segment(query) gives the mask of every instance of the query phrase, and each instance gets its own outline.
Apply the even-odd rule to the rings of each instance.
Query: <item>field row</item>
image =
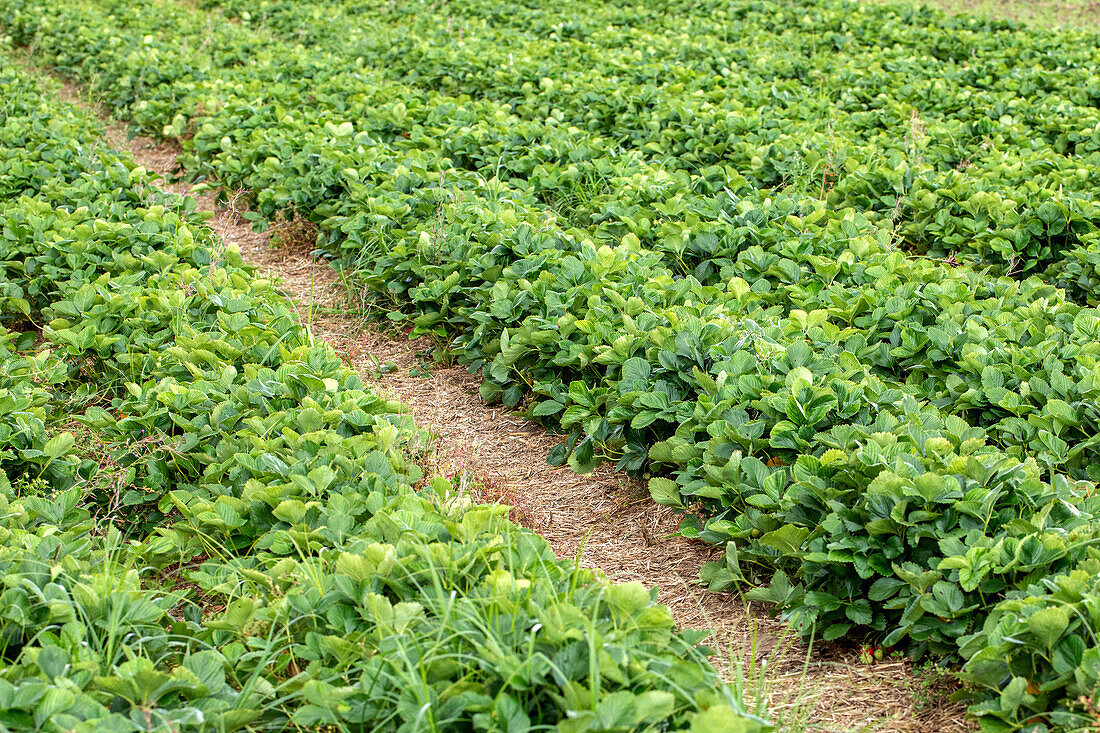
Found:
[[[371,286],[377,305],[486,377],[481,392],[568,434],[550,459],[584,471],[605,459],[630,472],[648,473],[655,500],[689,510],[681,531],[726,546],[726,560],[703,571],[713,589],[772,578],[749,596],[774,603],[806,635],[869,634],[884,644],[961,661],[977,714],[992,728],[1080,725],[1078,701],[1100,682],[1100,525],[1094,479],[1100,478],[1098,314],[1092,307],[1096,214],[1088,182],[1097,168],[1095,48],[1082,38],[837,2],[775,9],[745,2],[698,11],[678,4],[607,5],[586,22],[568,4],[501,15],[486,2],[450,2],[444,10],[374,4],[369,31],[351,2],[339,35],[324,34],[334,3],[226,2],[239,21],[172,1],[2,0],[0,13],[8,32],[52,66],[87,83],[116,113],[143,129],[182,139],[191,175],[251,191],[259,217],[298,213],[317,224],[320,248]],[[912,250],[937,256],[956,250],[963,262],[911,256]]]
[[[166,194],[126,156],[101,148],[99,124],[38,91],[31,80],[9,69],[0,73],[0,217],[4,266],[0,280],[0,481],[0,567],[3,573],[0,691],[0,726],[7,730],[215,730],[331,726],[344,730],[526,730],[567,720],[565,731],[638,729],[761,730],[706,664],[697,634],[676,632],[669,612],[640,585],[611,585],[591,572],[555,559],[545,540],[506,521],[506,508],[474,506],[443,479],[422,476],[414,461],[423,441],[400,405],[373,396],[327,346],[314,343],[283,297],[214,239],[189,199]]]
[[[718,165],[729,187],[741,197],[762,188],[793,188],[800,196],[823,198],[832,209],[855,208],[893,231],[906,247],[938,257],[951,255],[1013,274],[1042,274],[1084,300],[1094,288],[1099,216],[1090,185],[1100,163],[1100,84],[1089,71],[1100,59],[1088,35],[1017,33],[1001,23],[954,21],[947,25],[937,16],[844,2],[824,7],[674,3],[614,6],[583,14],[572,3],[550,12],[538,5],[506,14],[489,2],[439,8],[430,3],[272,2],[268,0],[207,0],[258,27],[276,29],[286,40],[330,53],[358,70],[369,69],[391,83],[386,88],[415,115],[423,104],[455,164],[501,177],[532,191],[582,228],[611,219],[653,222],[668,214],[644,201],[635,213],[613,176],[649,169],[713,179]],[[659,230],[648,234],[658,241],[683,235]],[[346,30],[338,35],[325,32],[331,22]],[[657,191],[657,202],[678,192]]]

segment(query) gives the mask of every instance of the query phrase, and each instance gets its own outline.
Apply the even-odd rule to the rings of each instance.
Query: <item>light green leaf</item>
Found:
[[[661,477],[655,477],[650,479],[649,484],[649,490],[654,501],[658,504],[680,508],[684,506],[680,496],[679,486],[673,481],[669,479]]]
[[[1060,606],[1051,606],[1039,610],[1028,618],[1028,631],[1048,650],[1052,649],[1069,625],[1069,617],[1067,611]]]

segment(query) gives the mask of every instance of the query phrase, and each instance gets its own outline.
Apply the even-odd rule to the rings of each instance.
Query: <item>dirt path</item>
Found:
[[[513,505],[513,518],[545,536],[559,556],[580,557],[583,564],[603,569],[610,578],[660,587],[660,600],[669,605],[681,626],[716,630],[709,644],[719,650],[713,661],[733,678],[746,679],[746,701],[765,697],[768,717],[779,720],[779,730],[872,731],[955,731],[975,728],[963,718],[963,707],[945,702],[947,694],[902,662],[859,664],[858,650],[834,646],[807,655],[807,649],[757,606],[749,608],[734,594],[714,594],[693,583],[703,562],[714,555],[714,547],[673,536],[678,521],[673,511],[653,504],[644,486],[604,467],[587,476],[546,464],[545,455],[559,440],[510,412],[483,404],[477,392],[478,380],[464,369],[428,364],[417,353],[425,347],[349,315],[348,292],[332,267],[311,258],[309,233],[292,223],[275,229],[261,235],[240,218],[233,196],[229,207],[217,205],[212,192],[196,194],[199,208],[214,212],[209,224],[226,244],[238,247],[247,261],[280,282],[315,335],[324,339],[376,389],[396,397],[412,408],[417,423],[439,437],[428,470],[456,477],[484,499]],[[176,171],[178,148],[143,137],[128,139],[124,126],[108,121],[108,139],[114,147],[128,148],[139,164],[170,179]],[[94,109],[75,86],[65,85],[63,98]],[[184,184],[165,182],[165,189],[188,194]]]

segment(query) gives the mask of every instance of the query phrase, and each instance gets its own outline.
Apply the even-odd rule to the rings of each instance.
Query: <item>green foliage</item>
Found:
[[[89,119],[39,92],[23,75],[0,70],[0,160],[12,173],[0,203],[4,327],[0,346],[0,730],[221,731],[331,726],[343,730],[613,731],[695,729],[717,716],[749,732],[771,727],[747,713],[709,665],[700,632],[679,631],[653,592],[636,584],[614,585],[595,572],[557,559],[545,540],[508,522],[506,507],[473,506],[439,478],[414,491],[422,477],[411,452],[423,442],[401,405],[372,395],[328,347],[316,344],[269,281],[254,278],[234,250],[220,251],[191,200],[163,194],[147,172],[95,143],[101,133]],[[65,429],[71,423],[103,444],[101,451]]]
[[[968,658],[962,677],[989,693],[975,709],[987,730],[1013,730],[1042,721],[1040,730],[1051,728],[1087,729],[1094,723],[1083,703],[1094,703],[1100,684],[1100,561],[1084,562],[1071,572],[1042,578],[1024,591],[1012,593],[987,619],[981,631],[965,640],[962,651]]]
[[[726,546],[725,557],[703,571],[715,590],[771,578],[751,596],[776,604],[803,634],[867,634],[915,653],[970,658],[1001,642],[982,634],[1047,575],[1071,574],[1095,560],[1100,415],[1096,411],[1100,315],[1095,312],[1098,214],[1090,187],[1099,163],[1095,37],[1028,31],[1000,23],[852,3],[566,3],[508,8],[479,0],[445,3],[221,1],[206,13],[164,2],[4,0],[0,8],[7,31],[59,70],[87,82],[106,104],[144,130],[182,140],[189,174],[251,191],[258,226],[282,213],[300,214],[318,227],[318,247],[367,283],[375,306],[483,375],[482,396],[520,409],[567,436],[548,458],[585,472],[604,460],[650,478],[654,500],[687,510],[682,533]],[[232,455],[192,452],[189,463],[147,469],[154,489],[175,472],[188,486],[161,499],[157,511],[185,511],[208,534],[238,550],[253,545],[284,559],[317,541],[312,525],[283,539],[251,534],[310,516],[311,507],[263,498],[269,487],[294,480],[246,440]],[[172,390],[127,392],[164,435],[205,434],[222,375]],[[1017,712],[1066,709],[1067,684],[1020,694],[1016,670],[983,677],[974,711],[988,721],[1028,722]],[[253,429],[285,451],[306,435],[284,414],[253,418]],[[111,343],[70,325],[66,343],[107,356]],[[1018,664],[1042,665],[1036,649],[1020,649]],[[163,535],[173,552],[199,539]],[[1095,622],[1065,632],[1090,639]],[[248,412],[242,399],[224,413]]]
[[[78,460],[74,456],[72,434],[67,432],[50,433],[56,426],[56,418],[49,409],[53,400],[51,391],[66,382],[66,367],[64,362],[49,350],[27,355],[16,350],[18,343],[34,340],[0,328],[0,464],[0,491],[12,491],[12,482],[27,487],[45,482],[51,485],[67,486],[75,479]]]
[[[676,219],[679,200],[632,201],[611,171],[622,170],[607,153],[617,149],[666,171],[694,176],[721,165],[733,184],[797,187],[840,208],[851,206],[893,221],[910,244],[937,257],[956,253],[1007,271],[1039,272],[1062,260],[1099,221],[1086,184],[1096,163],[1096,83],[1083,69],[1096,61],[1094,35],[1029,31],[996,21],[945,17],[925,9],[838,2],[773,7],[757,3],[623,3],[592,8],[580,2],[525,7],[506,14],[489,1],[440,6],[421,1],[395,7],[383,2],[287,3],[274,0],[210,0],[207,4],[258,27],[347,59],[415,89],[448,96],[457,106],[455,161],[478,160],[497,175],[512,173],[538,187],[553,182],[545,200],[578,221],[619,215],[628,226],[656,223],[654,237],[667,234],[660,220]],[[566,160],[530,162],[565,127],[575,142]],[[514,118],[500,148],[484,135],[504,113]],[[497,102],[496,118],[461,102],[466,94],[477,102]],[[327,22],[349,29],[337,36],[323,32]],[[1049,272],[1070,284],[1073,275],[1056,266]],[[1071,124],[1052,111],[1073,115]]]

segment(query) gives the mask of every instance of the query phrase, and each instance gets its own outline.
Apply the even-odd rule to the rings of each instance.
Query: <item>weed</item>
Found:
[[[927,709],[934,706],[947,697],[959,687],[958,677],[943,665],[930,661],[926,661],[915,668],[915,682],[913,686],[913,699],[918,709]]]

